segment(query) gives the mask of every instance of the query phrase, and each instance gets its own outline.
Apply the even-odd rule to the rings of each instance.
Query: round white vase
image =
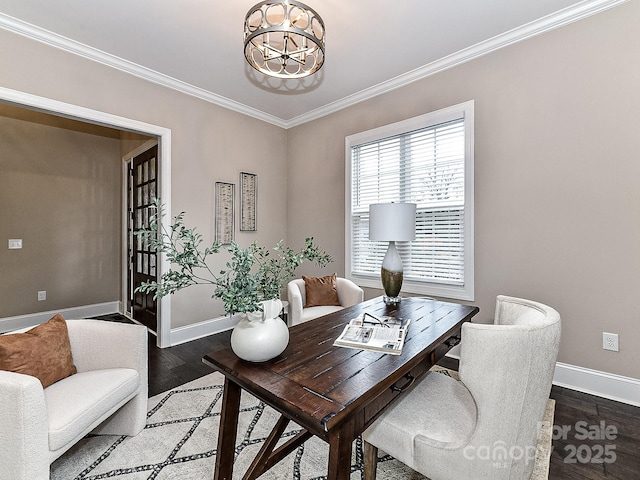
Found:
[[[287,325],[278,315],[282,308],[281,300],[269,300],[262,303],[263,311],[251,312],[245,314],[232,331],[231,340],[231,348],[237,356],[244,360],[252,362],[262,362],[274,358],[284,351],[289,341],[289,331]]]

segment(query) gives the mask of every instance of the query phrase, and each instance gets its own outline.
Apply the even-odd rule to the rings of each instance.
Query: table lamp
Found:
[[[403,280],[403,270],[402,261],[397,251],[395,241],[410,241],[415,240],[416,204],[405,203],[370,204],[369,215],[369,239],[373,241],[388,241],[389,245],[381,267],[382,284],[385,292],[384,298],[385,304],[398,304],[401,299],[399,295]]]

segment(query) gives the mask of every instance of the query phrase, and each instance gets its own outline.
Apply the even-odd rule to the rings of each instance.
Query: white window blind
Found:
[[[417,207],[416,222],[416,241],[396,243],[403,262],[404,272],[403,290],[415,292],[445,295],[455,298],[470,298],[474,294],[466,291],[472,284],[469,274],[469,239],[473,232],[466,231],[473,225],[466,217],[472,209],[466,196],[470,190],[467,185],[470,141],[467,137],[473,130],[468,128],[469,117],[462,108],[444,115],[432,114],[391,126],[389,130],[377,129],[369,135],[359,135],[348,138],[348,157],[350,161],[350,193],[346,198],[350,205],[350,217],[347,222],[350,233],[347,262],[353,278],[366,286],[379,286],[380,267],[388,246],[388,242],[373,242],[368,239],[369,219],[369,205],[376,203],[401,202],[415,203]],[[366,279],[370,279],[376,283],[367,285]],[[403,132],[403,127],[412,129]]]

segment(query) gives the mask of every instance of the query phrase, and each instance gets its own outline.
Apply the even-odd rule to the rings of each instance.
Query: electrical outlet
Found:
[[[38,301],[42,301],[46,300],[46,291],[38,291],[37,295]]]
[[[603,332],[603,349],[618,352],[619,350],[619,341],[618,334],[612,333]]]

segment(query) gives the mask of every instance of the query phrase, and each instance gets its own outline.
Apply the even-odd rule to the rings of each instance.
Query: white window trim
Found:
[[[356,275],[352,273],[351,262],[352,215],[351,206],[352,169],[351,162],[351,146],[373,141],[456,119],[464,115],[465,135],[465,212],[464,235],[465,252],[464,259],[464,284],[460,286],[446,285],[429,282],[420,282],[405,280],[401,292],[462,300],[473,301],[475,293],[474,288],[474,101],[472,100],[433,112],[395,123],[345,137],[345,276],[361,286],[382,289],[380,276]]]

